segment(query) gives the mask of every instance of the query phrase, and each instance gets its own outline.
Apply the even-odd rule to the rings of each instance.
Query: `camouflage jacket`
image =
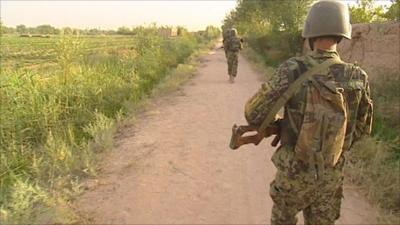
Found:
[[[223,45],[226,51],[232,51],[236,52],[242,49],[242,45],[241,40],[240,38],[235,36],[236,37],[229,37],[223,40]]]
[[[363,134],[368,134],[371,132],[372,116],[372,101],[370,97],[370,91],[367,74],[360,68],[354,64],[344,63],[330,66],[329,70],[329,74],[333,76],[338,86],[343,88],[348,120],[347,121],[345,144],[343,150],[348,150],[354,142],[360,138]],[[281,64],[273,76],[269,81],[262,85],[261,89],[246,103],[245,112],[245,117],[249,124],[256,126],[260,126],[267,114],[269,109],[273,106],[276,101],[288,88],[290,84],[311,67],[309,57],[311,57],[320,63],[329,58],[338,57],[337,51],[328,51],[316,50],[309,56],[294,57]],[[281,125],[281,141],[282,145],[286,145],[295,146],[301,128],[304,115],[307,83],[306,81],[302,87],[286,104],[284,108],[284,116]]]

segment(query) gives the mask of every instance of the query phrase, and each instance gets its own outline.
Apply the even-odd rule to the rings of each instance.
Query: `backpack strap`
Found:
[[[313,75],[314,75],[329,68],[331,65],[343,63],[342,62],[339,57],[335,57],[326,60],[322,63],[318,64],[314,61],[316,64],[312,63],[313,67],[299,76],[288,88],[278,99],[272,107],[261,125],[258,129],[259,132],[263,133],[266,129],[275,118],[275,117],[278,112],[286,103],[301,87],[303,83]]]

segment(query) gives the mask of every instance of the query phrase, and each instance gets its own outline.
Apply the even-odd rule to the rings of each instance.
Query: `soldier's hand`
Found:
[[[279,135],[280,133],[280,125],[282,118],[281,120],[280,118],[276,120],[271,126],[267,127],[265,131],[264,132],[264,136],[267,137],[271,136],[272,135]]]

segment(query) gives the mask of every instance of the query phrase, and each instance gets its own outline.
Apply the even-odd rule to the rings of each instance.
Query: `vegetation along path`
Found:
[[[244,123],[243,110],[244,103],[258,88],[262,81],[262,75],[254,71],[246,60],[240,56],[238,78],[234,84],[229,83],[226,73],[226,62],[223,50],[215,50],[204,57],[196,76],[173,94],[155,100],[148,110],[139,117],[135,124],[124,129],[115,139],[115,149],[105,157],[100,174],[86,192],[77,200],[76,205],[81,213],[88,216],[94,223],[103,224],[269,224],[272,202],[269,196],[269,183],[273,180],[275,169],[270,159],[275,149],[269,146],[269,140],[265,140],[258,146],[245,146],[236,151],[231,151],[228,147],[233,122]],[[376,211],[353,188],[346,186],[342,216],[337,224],[376,224]]]

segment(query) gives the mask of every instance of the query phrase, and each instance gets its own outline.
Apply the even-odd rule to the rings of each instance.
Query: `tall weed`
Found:
[[[385,223],[391,223],[397,220],[397,223],[400,219],[400,194],[398,190],[400,183],[400,179],[399,175],[400,171],[400,160],[394,159],[392,149],[394,143],[380,140],[375,137],[366,137],[355,145],[353,149],[348,153],[346,169],[346,178],[352,183],[362,187],[364,193],[379,206],[386,211],[386,219],[390,218],[389,221],[385,221]]]
[[[131,43],[123,47],[104,49],[88,53],[81,50],[87,45],[78,37],[66,36],[59,39],[56,45],[56,60],[58,68],[45,74],[26,68],[20,68],[1,70],[0,106],[0,215],[1,223],[25,223],[34,221],[34,209],[40,206],[54,208],[54,198],[67,198],[79,189],[79,181],[82,177],[96,175],[96,154],[112,147],[112,139],[115,128],[115,120],[124,116],[129,110],[128,106],[134,105],[151,93],[154,86],[165,78],[169,71],[183,62],[196,50],[212,40],[209,38],[198,38],[196,34],[186,33],[173,39],[160,36],[155,27],[138,27]]]

